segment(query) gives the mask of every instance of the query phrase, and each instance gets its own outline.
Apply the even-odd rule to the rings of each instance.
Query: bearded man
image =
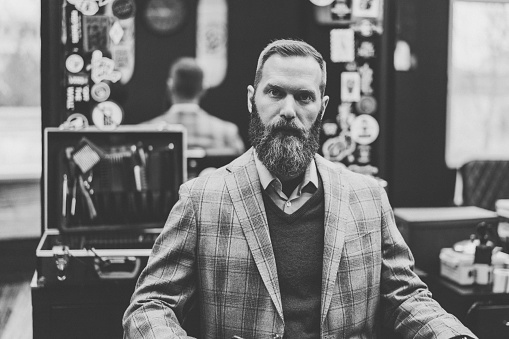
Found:
[[[160,236],[156,241],[147,266],[142,273],[124,318],[125,338],[190,338],[183,325],[198,312],[199,338],[381,338],[382,324],[404,338],[467,338],[476,337],[454,317],[443,310],[432,298],[426,286],[413,271],[413,257],[398,231],[385,191],[371,178],[345,170],[317,155],[320,123],[329,99],[325,94],[326,65],[321,55],[304,41],[278,40],[269,44],[260,54],[253,86],[248,86],[247,101],[251,116],[250,129],[252,148],[228,165],[207,176],[198,178],[181,185],[179,202],[175,205]]]

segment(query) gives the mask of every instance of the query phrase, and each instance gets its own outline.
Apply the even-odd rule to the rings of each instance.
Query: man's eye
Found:
[[[267,93],[272,97],[279,97],[281,96],[281,92],[277,89],[269,89]]]
[[[299,101],[306,102],[306,103],[314,101],[313,100],[313,96],[312,96],[308,94],[301,94],[303,95],[299,95],[298,98]]]

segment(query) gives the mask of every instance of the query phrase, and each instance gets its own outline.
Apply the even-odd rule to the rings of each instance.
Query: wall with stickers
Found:
[[[329,108],[324,117],[322,154],[329,160],[342,163],[354,171],[386,179],[387,173],[385,166],[387,152],[385,148],[386,134],[384,130],[387,117],[387,92],[389,55],[388,51],[387,6],[383,0],[366,1],[362,0],[310,0],[314,4],[313,13],[315,25],[310,25],[308,36],[311,43],[320,35],[322,41],[317,43],[328,62],[328,82],[330,101]]]
[[[328,94],[333,98],[326,114],[322,153],[330,160],[344,163],[356,171],[377,175],[380,171],[376,153],[380,151],[376,144],[380,129],[378,120],[383,112],[383,93],[377,89],[382,75],[381,66],[383,59],[382,45],[384,0],[328,0],[272,1],[182,0],[55,0],[45,6],[55,18],[60,14],[60,25],[53,28],[53,34],[58,33],[58,41],[54,38],[48,45],[59,45],[60,55],[48,61],[47,72],[53,72],[60,81],[46,97],[54,96],[47,105],[53,107],[45,125],[59,125],[69,119],[69,124],[80,124],[83,119],[103,129],[112,129],[120,123],[138,123],[161,113],[166,109],[165,85],[169,66],[177,57],[187,55],[195,56],[205,69],[205,80],[210,89],[203,103],[205,108],[222,118],[237,123],[247,142],[247,113],[245,107],[245,87],[252,82],[257,54],[271,39],[282,37],[302,38],[317,46],[330,64]],[[327,45],[320,44],[323,39],[327,40]]]
[[[186,48],[185,37],[193,34],[195,29],[190,24],[184,34],[174,34],[175,38],[171,41],[178,49],[159,48],[165,43],[165,34],[178,31],[184,26],[177,21],[160,15],[164,1],[106,0],[54,0],[42,2],[42,52],[43,95],[46,99],[42,100],[44,126],[57,126],[71,118],[72,124],[79,124],[82,119],[103,129],[113,128],[120,123],[136,123],[149,116],[163,111],[166,76],[169,62],[181,55],[188,55],[193,52],[193,42]],[[183,24],[185,20],[194,20],[192,13],[182,6],[179,10],[175,4],[172,14],[178,17]]]
[[[395,205],[431,205],[432,193],[422,192],[429,183],[424,175],[414,179],[415,164],[423,161],[412,148],[418,144],[413,135],[404,124],[424,120],[422,110],[406,111],[417,93],[425,93],[403,74],[394,75],[392,61],[395,29],[398,25],[395,6],[402,1],[372,0],[86,0],[41,0],[42,76],[42,127],[59,126],[75,113],[83,114],[92,125],[94,114],[107,129],[121,115],[121,124],[140,123],[167,110],[166,80],[170,64],[180,56],[197,56],[205,67],[210,88],[202,103],[205,109],[219,117],[237,124],[247,144],[248,115],[246,104],[246,87],[253,81],[257,57],[262,48],[272,39],[289,37],[300,38],[312,43],[328,61],[328,77],[327,94],[332,98],[324,116],[321,152],[331,160],[340,162],[357,171],[376,175],[389,182],[389,194]],[[423,33],[419,38],[433,50],[433,38]],[[415,189],[410,193],[406,188],[410,178]],[[426,123],[441,122],[442,118],[433,117]],[[424,19],[429,27],[434,20]],[[428,164],[435,167],[437,160]]]
[[[97,1],[75,0],[68,0],[62,4],[62,31],[61,40],[63,48],[65,69],[63,73],[65,104],[65,113],[72,117],[77,117],[83,120],[91,118],[94,125],[101,129],[113,129],[123,121],[123,110],[119,102],[123,100],[115,91],[116,87],[121,87],[130,81],[134,71],[135,61],[135,5],[133,1],[115,1],[103,0]]]

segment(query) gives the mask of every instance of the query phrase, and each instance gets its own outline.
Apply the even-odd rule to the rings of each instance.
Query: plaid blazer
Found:
[[[155,244],[147,266],[142,273],[123,321],[126,338],[190,338],[181,325],[185,323],[195,305],[200,315],[200,338],[231,338],[235,335],[245,338],[281,338],[285,327],[275,259],[271,243],[258,174],[255,166],[253,151],[250,150],[230,164],[205,177],[200,177],[181,185],[180,199],[171,212],[164,229]],[[325,221],[321,306],[321,338],[380,338],[381,323],[387,325],[406,338],[434,338],[447,339],[464,334],[476,337],[454,317],[443,310],[432,298],[426,287],[413,272],[413,258],[398,230],[385,191],[371,178],[342,169],[321,157],[316,155],[317,167],[324,185]]]

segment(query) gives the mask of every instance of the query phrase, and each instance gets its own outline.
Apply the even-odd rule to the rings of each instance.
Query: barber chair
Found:
[[[463,183],[463,205],[468,206],[475,206],[490,210],[495,211],[495,203],[497,199],[509,199],[509,160],[474,160],[464,164],[459,170]]]

